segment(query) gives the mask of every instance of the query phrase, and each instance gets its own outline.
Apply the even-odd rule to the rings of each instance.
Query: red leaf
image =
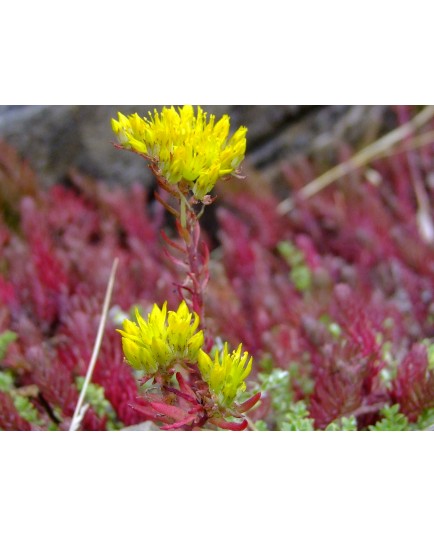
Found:
[[[186,382],[184,378],[180,372],[177,372],[176,375],[177,380],[180,387],[181,391],[196,400],[196,397],[194,392]]]
[[[167,203],[165,202],[158,192],[157,190],[154,194],[155,198],[159,201],[158,202],[162,204],[166,210],[177,218],[179,217],[179,215],[177,211]]]
[[[196,415],[192,414],[194,415],[189,415],[184,419],[180,421],[176,422],[172,424],[168,424],[162,427],[161,426],[161,430],[171,430],[180,428],[185,425],[193,422],[196,416]]]
[[[243,413],[249,410],[254,407],[254,405],[258,402],[261,397],[261,394],[262,393],[258,392],[246,401],[243,403],[239,405],[237,405],[237,410],[242,413]]]
[[[165,248],[164,247],[163,252],[167,258],[176,265],[182,267],[180,268],[187,269],[188,267],[188,265],[183,261],[175,257]]]
[[[185,248],[168,237],[166,233],[165,233],[163,229],[161,232],[162,237],[166,243],[175,249],[176,249],[182,253],[185,254],[187,253]]]
[[[167,391],[168,391],[175,394],[179,397],[182,398],[187,401],[194,404],[197,404],[197,402],[195,398],[186,393],[181,391],[178,389],[171,387],[166,387]]]
[[[221,418],[213,418],[208,421],[210,422],[221,428],[226,430],[237,431],[241,431],[245,430],[248,424],[246,420],[244,420],[240,423],[233,422],[229,422]]]
[[[136,404],[128,404],[132,409],[144,416],[146,420],[150,420],[154,422],[159,421],[166,423],[171,423],[171,418],[167,416],[163,415],[150,407],[146,407]]]
[[[178,421],[179,421],[185,418],[186,414],[183,410],[174,406],[163,403],[157,402],[151,402],[150,404],[153,409],[162,414],[170,417]]]

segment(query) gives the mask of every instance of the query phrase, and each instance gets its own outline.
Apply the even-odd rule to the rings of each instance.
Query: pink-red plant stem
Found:
[[[200,238],[201,229],[198,217],[195,211],[184,198],[184,193],[179,190],[178,196],[176,191],[169,188],[160,176],[159,181],[162,191],[155,195],[158,202],[176,218],[176,227],[180,238],[183,244],[179,244],[162,232],[163,239],[172,250],[176,250],[178,257],[166,250],[167,257],[175,264],[184,268],[186,272],[186,277],[182,283],[177,285],[180,298],[190,302],[192,309],[200,318],[203,326],[204,310],[204,302],[203,295],[208,279],[208,251],[206,245]],[[168,204],[167,193],[178,198],[179,206],[175,208]],[[185,222],[182,215],[183,209],[185,209]],[[180,206],[184,203],[184,207]]]

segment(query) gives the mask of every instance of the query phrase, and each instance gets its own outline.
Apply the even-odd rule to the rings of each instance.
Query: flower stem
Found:
[[[179,246],[172,240],[163,233],[163,238],[168,246],[177,250],[178,254],[184,255],[181,262],[171,254],[167,254],[174,264],[183,264],[186,268],[186,276],[182,284],[177,285],[181,298],[190,303],[193,310],[203,322],[204,312],[204,304],[203,295],[208,279],[208,251],[205,244],[200,238],[200,228],[199,219],[192,205],[186,197],[186,192],[182,186],[171,192],[178,201],[178,208],[172,208],[157,191],[155,196],[158,202],[169,212],[176,218],[176,227],[180,238],[184,244],[184,247]],[[160,176],[159,179],[160,187],[165,189],[165,183],[164,178]],[[199,214],[199,217],[203,212],[203,206]],[[188,296],[184,295],[188,292]]]

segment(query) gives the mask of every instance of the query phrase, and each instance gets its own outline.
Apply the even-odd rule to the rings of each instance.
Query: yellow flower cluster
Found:
[[[176,111],[174,107],[165,108],[159,113],[155,110],[153,115],[149,112],[149,119],[134,114],[127,117],[118,112],[118,120],[112,119],[112,128],[122,146],[135,151],[155,160],[162,175],[169,183],[176,184],[183,180],[187,182],[195,197],[200,200],[211,191],[218,179],[230,175],[235,172],[245,156],[247,127],[241,127],[228,139],[230,124],[229,116],[225,115],[216,123],[214,114],[207,119],[207,113],[198,107],[196,116],[192,106],[186,105]]]
[[[126,319],[123,324],[123,330],[117,330],[122,336],[122,345],[126,361],[135,369],[144,371],[149,374],[153,374],[160,370],[166,370],[176,362],[185,361],[196,362],[200,350],[204,342],[204,336],[202,330],[196,332],[200,319],[196,313],[190,313],[184,300],[176,311],[167,311],[167,301],[161,309],[155,304],[146,322],[136,309],[136,317],[137,323]]]
[[[238,394],[246,390],[246,385],[244,381],[251,371],[253,358],[246,352],[242,353],[242,343],[230,354],[226,342],[221,351],[216,351],[213,359],[203,351],[204,337],[202,330],[196,332],[200,319],[196,313],[190,313],[184,300],[176,311],[167,311],[167,301],[161,309],[155,304],[146,321],[136,309],[136,322],[126,319],[123,324],[123,330],[117,330],[122,336],[122,344],[125,358],[129,365],[148,374],[154,374],[160,371],[166,371],[176,363],[188,362],[197,363],[203,380],[208,383],[210,390],[216,397],[220,407],[230,407]]]
[[[228,346],[225,342],[222,352],[216,351],[213,360],[202,349],[199,353],[198,358],[198,363],[199,369],[203,378],[208,384],[211,390],[217,396],[221,406],[230,406],[237,395],[246,390],[246,385],[244,381],[251,371],[252,365],[252,360],[247,351],[242,354],[242,344],[240,344],[236,350],[231,353],[228,352]]]

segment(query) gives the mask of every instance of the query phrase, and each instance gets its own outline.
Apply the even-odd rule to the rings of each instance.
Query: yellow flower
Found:
[[[118,120],[112,119],[112,128],[122,146],[142,154],[156,161],[160,172],[169,183],[176,184],[183,180],[187,182],[197,199],[201,199],[211,191],[218,179],[230,175],[235,172],[245,156],[247,127],[240,127],[230,139],[228,139],[230,123],[229,115],[224,115],[217,123],[212,113],[207,122],[207,114],[198,106],[196,116],[192,106],[186,105],[176,111],[174,107],[163,108],[160,114],[155,110],[153,116],[149,111],[149,118],[142,118],[135,114],[128,116],[118,113]]]
[[[242,348],[241,343],[236,350],[231,353],[228,352],[228,346],[225,342],[222,352],[216,351],[214,357],[214,361],[201,349],[198,356],[198,364],[202,377],[208,384],[212,392],[217,395],[220,406],[230,406],[238,394],[246,390],[246,385],[244,381],[251,371],[253,358],[245,351],[241,356]]]
[[[190,313],[184,300],[179,306],[176,312],[172,311],[167,312],[167,301],[161,309],[155,304],[146,322],[136,308],[136,317],[137,323],[126,319],[123,324],[123,330],[117,330],[122,336],[122,345],[126,361],[135,369],[144,371],[149,374],[154,374],[160,369],[166,370],[177,362],[187,361],[196,363],[199,351],[204,342],[203,330],[196,332],[200,319],[196,313]]]

